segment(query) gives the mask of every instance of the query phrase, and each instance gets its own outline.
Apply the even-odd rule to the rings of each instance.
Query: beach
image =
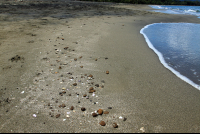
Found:
[[[12,132],[19,133],[32,132],[42,132],[47,133],[58,132],[79,133],[77,132],[112,133],[156,133],[173,133],[200,132],[200,119],[199,115],[200,105],[200,92],[196,89],[176,76],[162,65],[159,60],[157,55],[149,48],[143,36],[140,31],[144,26],[155,23],[181,22],[194,23],[200,23],[200,20],[196,16],[168,14],[146,11],[153,9],[147,5],[136,5],[128,4],[84,2],[78,1],[49,1],[45,0],[35,1],[16,1],[2,1],[0,7],[1,11],[0,16],[0,80],[0,132]],[[101,108],[104,114],[98,113]],[[97,113],[96,117],[93,117],[92,113]],[[98,124],[103,120],[106,124]]]

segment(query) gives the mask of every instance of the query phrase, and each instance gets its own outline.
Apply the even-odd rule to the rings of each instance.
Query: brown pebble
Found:
[[[63,48],[66,50],[69,48],[67,47]]]
[[[92,77],[94,76],[90,74],[88,77]]]
[[[117,123],[113,123],[113,127],[115,128],[119,128],[118,127]]]
[[[77,61],[77,58],[74,58],[74,61]]]
[[[83,68],[83,66],[79,66],[82,68]]]
[[[50,106],[50,103],[48,103],[48,106]]]
[[[92,113],[93,118],[94,117],[97,117],[99,115],[95,113]]]
[[[92,87],[90,87],[89,90],[94,90],[94,88]]]
[[[71,94],[68,95],[71,96]]]
[[[109,74],[109,71],[106,71],[106,74]]]
[[[77,83],[74,83],[73,86],[77,86]]]
[[[72,106],[71,105],[70,110],[74,110],[74,107]]]
[[[82,56],[78,57],[81,58],[82,58]]]
[[[101,109],[100,109],[96,111],[99,113],[97,114],[102,115],[103,114],[103,110]]]
[[[97,59],[94,60],[97,61]]]
[[[59,118],[60,116],[60,114],[58,114],[57,113],[56,118]]]
[[[61,65],[60,67],[59,65],[59,69],[62,69]]]
[[[96,91],[97,90],[90,90],[89,93],[92,93]]]
[[[88,95],[84,94],[83,97],[86,97]]]
[[[85,111],[86,110],[83,106],[81,109],[81,111]]]
[[[105,126],[107,124],[103,121],[102,120],[99,124],[102,126]]]
[[[64,38],[60,38],[63,40],[64,40]]]
[[[104,114],[108,114],[110,112],[106,111],[105,110]]]

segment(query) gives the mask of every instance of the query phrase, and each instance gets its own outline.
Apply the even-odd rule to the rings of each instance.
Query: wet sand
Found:
[[[200,132],[200,119],[199,115],[200,95],[199,91],[190,85],[178,78],[160,63],[158,57],[148,46],[140,30],[146,25],[154,23],[167,22],[177,22],[200,23],[199,19],[194,16],[172,15],[144,11],[152,8],[145,5],[139,5],[69,1],[34,1],[32,2],[23,0],[23,2],[11,1],[3,1],[0,7],[1,11],[0,16],[1,23],[0,28],[0,74],[0,96],[0,132],[112,132],[116,133],[125,132]],[[97,110],[101,109],[105,112],[101,115],[98,115]],[[103,126],[98,123],[103,120],[107,125]],[[113,123],[117,123],[118,128],[113,128]],[[97,113],[97,117],[92,116],[93,111]],[[92,86],[94,90],[89,90]],[[84,107],[85,111],[80,110]]]

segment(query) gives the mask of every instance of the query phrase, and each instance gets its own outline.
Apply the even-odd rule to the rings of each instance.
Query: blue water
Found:
[[[143,29],[141,29],[140,33],[143,34],[149,47],[154,50],[154,51],[158,56],[162,64],[171,71],[177,76],[186,82],[190,84],[196,88],[200,90],[200,24],[188,23],[156,23],[145,26]]]
[[[200,17],[200,6],[173,6],[169,5],[171,6],[167,5],[151,5],[149,6],[155,9],[162,9],[160,10],[150,10],[152,11],[165,13],[172,14],[181,14],[194,15],[198,17],[199,19]]]

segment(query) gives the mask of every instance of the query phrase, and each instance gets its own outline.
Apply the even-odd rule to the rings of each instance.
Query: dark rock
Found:
[[[74,107],[72,106],[71,105],[70,110],[74,110]]]
[[[58,114],[57,113],[56,118],[59,118],[60,116],[60,114]]]
[[[90,86],[89,90],[93,90],[95,88],[91,87]]]
[[[77,86],[77,83],[74,83],[73,86]]]
[[[99,84],[95,84],[96,87],[99,87]]]
[[[77,61],[77,58],[74,58],[74,61]]]
[[[66,50],[70,47],[65,47],[64,49]]]
[[[108,109],[112,109],[112,107],[108,107]]]
[[[83,66],[80,66],[80,68],[83,68]]]
[[[90,74],[91,75],[87,76],[92,78],[94,76]]]
[[[109,71],[106,71],[106,74],[109,74]]]
[[[113,127],[115,128],[119,128],[118,127],[117,123],[113,123]]]
[[[102,126],[105,126],[107,124],[103,121],[102,120],[99,124]]]
[[[86,109],[87,108],[83,107],[82,106],[81,111],[85,111]]]
[[[82,56],[78,57],[81,58],[82,58]]]
[[[60,67],[59,65],[59,69],[62,69],[61,65]]]
[[[97,59],[94,60],[97,61]]]
[[[84,94],[83,97],[86,97],[88,95]]]
[[[124,117],[123,121],[126,121],[128,119]]]
[[[92,113],[93,118],[94,117],[97,117],[99,115],[95,113]]]

